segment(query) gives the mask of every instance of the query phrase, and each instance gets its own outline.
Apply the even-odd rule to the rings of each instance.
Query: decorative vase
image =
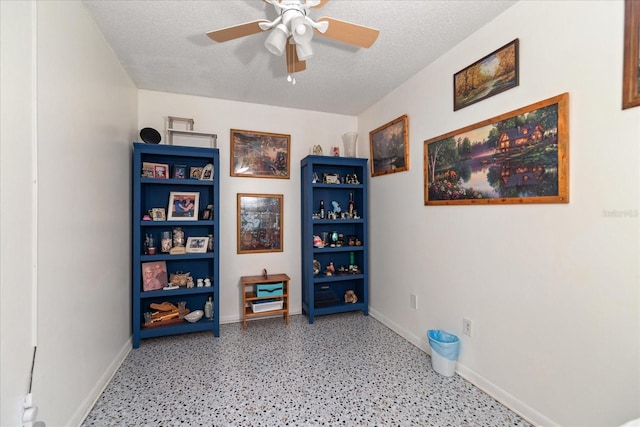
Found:
[[[358,136],[358,132],[347,132],[342,135],[342,138],[344,146],[344,157],[356,157],[356,145]]]

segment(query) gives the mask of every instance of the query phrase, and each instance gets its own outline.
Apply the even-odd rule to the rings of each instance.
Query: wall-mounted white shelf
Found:
[[[169,124],[167,131],[168,135],[168,144],[173,146],[173,135],[184,135],[198,137],[205,137],[210,138],[211,142],[211,148],[217,148],[217,134],[210,133],[197,131],[193,131],[194,120],[190,118],[184,118],[168,116]],[[186,122],[188,129],[174,129],[173,125],[175,121]]]

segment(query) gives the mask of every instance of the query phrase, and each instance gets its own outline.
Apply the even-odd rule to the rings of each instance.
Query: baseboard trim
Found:
[[[87,397],[75,412],[68,425],[73,425],[80,426],[84,421],[109,383],[132,349],[132,338],[130,336],[107,369],[87,395]]]
[[[465,365],[458,362],[456,365],[456,373],[469,382],[535,426],[556,427],[561,427],[556,423],[507,392],[470,369]],[[396,323],[376,310],[370,307],[369,310],[370,315],[414,345],[428,354],[430,354],[430,349],[426,335],[426,330],[424,337],[419,337],[409,331]]]

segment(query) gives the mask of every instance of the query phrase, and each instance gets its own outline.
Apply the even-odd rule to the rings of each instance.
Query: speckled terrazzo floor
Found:
[[[457,375],[447,378],[433,371],[429,356],[373,318],[356,312],[316,317],[313,326],[301,315],[292,316],[288,328],[282,318],[270,318],[249,322],[246,332],[240,323],[221,325],[220,338],[215,338],[208,332],[143,340],[139,348],[130,353],[81,426],[349,426],[532,426],[523,419]]]

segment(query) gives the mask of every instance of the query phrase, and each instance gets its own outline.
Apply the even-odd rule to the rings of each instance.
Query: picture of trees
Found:
[[[493,52],[475,63],[454,75],[454,111],[460,109],[514,87],[518,86],[519,82],[518,61],[518,53],[519,39],[515,40]]]

